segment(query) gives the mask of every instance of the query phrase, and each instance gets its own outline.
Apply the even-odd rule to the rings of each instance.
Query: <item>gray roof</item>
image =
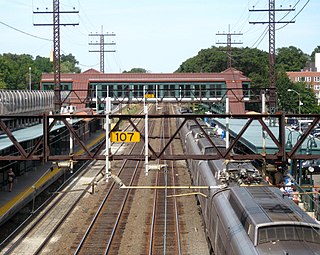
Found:
[[[255,153],[262,153],[263,148],[262,147],[263,143],[262,132],[262,127],[258,120],[253,120],[253,121],[240,139],[240,141],[253,151]],[[247,122],[247,119],[229,119],[229,130],[231,135],[235,137],[241,130]],[[278,152],[278,148],[277,147],[271,138],[267,135],[266,140],[265,138],[266,144],[266,153],[270,154]],[[290,133],[292,137],[292,145],[294,146],[297,142],[300,132],[286,128],[286,143],[290,137]],[[279,136],[279,126],[269,126],[269,124],[266,120],[266,123],[268,127],[276,138]],[[226,120],[223,118],[214,118],[213,120],[220,126],[225,129],[226,124]],[[320,140],[316,137],[315,140],[317,147],[312,149],[312,154],[320,154]],[[302,143],[301,153],[306,153],[308,138]]]

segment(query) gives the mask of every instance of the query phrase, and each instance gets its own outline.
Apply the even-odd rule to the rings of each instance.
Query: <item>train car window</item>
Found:
[[[286,227],[286,239],[289,240],[295,240],[295,238],[294,227]]]
[[[307,241],[311,242],[313,241],[313,237],[312,234],[313,230],[310,228],[302,228],[303,231],[300,232],[304,233],[301,235],[303,235],[303,239]]]
[[[285,234],[285,227],[280,227],[282,226],[276,228],[276,235],[279,241],[280,240],[284,240],[286,239]]]
[[[313,231],[314,236],[313,234],[314,242],[316,243],[320,243],[320,229],[316,229],[315,231]]]
[[[264,228],[260,229],[259,230],[259,244],[265,243],[268,242],[267,234],[266,229],[262,229]]]
[[[267,235],[269,240],[272,241],[277,240],[276,237],[276,232],[275,230],[277,229],[273,228],[268,228],[267,231]]]
[[[265,243],[279,240],[294,241],[302,241],[315,243],[319,243],[320,241],[319,229],[313,228],[315,227],[303,226],[294,226],[288,225],[286,226],[277,226],[263,227],[259,228],[258,235],[258,244],[262,244]]]

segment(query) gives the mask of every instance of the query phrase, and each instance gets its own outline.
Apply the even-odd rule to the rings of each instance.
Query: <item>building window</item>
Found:
[[[320,85],[314,85],[314,90],[320,90]]]
[[[301,77],[295,77],[295,81],[298,82],[302,81],[301,80]]]
[[[320,76],[316,76],[315,78],[314,76],[314,82],[320,82]]]
[[[304,82],[311,82],[311,77],[304,77]]]

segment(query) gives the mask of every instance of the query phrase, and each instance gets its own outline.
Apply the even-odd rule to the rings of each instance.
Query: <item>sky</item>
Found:
[[[152,73],[171,73],[177,70],[181,64],[189,58],[196,56],[199,51],[214,46],[219,46],[227,41],[227,36],[218,34],[230,32],[244,34],[232,36],[232,42],[242,43],[233,46],[257,48],[268,52],[268,33],[265,33],[267,25],[258,24],[254,25],[248,23],[255,21],[268,21],[268,12],[253,12],[248,10],[268,9],[269,0],[130,0],[60,0],[60,11],[79,11],[79,13],[60,15],[60,23],[80,23],[76,26],[65,26],[60,28],[61,46],[61,54],[72,54],[79,62],[79,67],[84,71],[91,68],[100,70],[100,53],[88,51],[99,50],[99,46],[88,45],[99,41],[99,36],[88,36],[97,33],[114,33],[116,36],[105,36],[105,43],[113,42],[117,45],[105,45],[104,49],[116,52],[105,52],[105,73],[117,73],[130,70],[134,68],[143,68]],[[33,13],[39,11],[52,11],[53,0],[0,0],[0,53],[30,54],[35,58],[36,56],[49,57],[53,47],[53,26],[36,26],[33,24],[52,24],[52,14],[45,14]],[[282,11],[276,12],[276,21],[296,21],[291,24],[276,24],[276,48],[295,46],[308,55],[320,44],[319,21],[320,0],[275,0],[277,9],[285,9],[296,8],[293,12]]]

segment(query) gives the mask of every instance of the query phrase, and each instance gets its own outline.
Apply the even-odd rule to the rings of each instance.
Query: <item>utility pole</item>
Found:
[[[100,46],[100,49],[98,50],[89,50],[89,52],[99,52],[100,54],[100,72],[104,73],[104,53],[107,52],[115,52],[115,50],[105,50],[104,47],[106,45],[117,45],[113,42],[109,43],[105,43],[104,41],[104,37],[107,36],[115,36],[115,34],[113,33],[109,34],[109,33],[104,34],[103,31],[103,25],[101,28],[101,34],[95,33],[97,34],[89,34],[89,36],[99,36],[100,38],[100,42],[96,42],[94,43],[90,42],[89,45],[94,46]]]
[[[289,11],[294,11],[296,9],[276,9],[275,6],[275,0],[269,0],[269,9],[254,9],[254,8],[248,11],[253,12],[265,12],[265,11],[269,12],[269,21],[253,22],[249,22],[249,24],[268,24],[269,26],[269,86],[270,90],[269,99],[269,109],[271,114],[274,114],[276,112],[277,104],[276,93],[275,89],[276,85],[276,80],[275,61],[276,63],[275,56],[275,24],[286,23],[294,23],[294,21],[275,21],[275,16],[276,12],[280,11],[291,12]]]
[[[61,61],[60,46],[60,26],[66,26],[73,25],[71,26],[79,25],[79,23],[60,23],[60,14],[72,14],[79,13],[79,11],[60,11],[60,5],[59,0],[53,0],[53,7],[52,11],[39,11],[39,8],[37,8],[37,11],[33,11],[34,14],[53,14],[53,23],[42,23],[34,24],[34,26],[53,26],[53,39],[54,47],[53,54],[54,76],[54,92],[55,110],[56,112],[60,111],[61,105],[61,70],[60,65]]]
[[[229,25],[229,31],[228,33],[222,32],[224,33],[219,33],[219,32],[215,35],[222,35],[227,36],[227,42],[216,42],[216,44],[223,44],[227,45],[227,51],[228,59],[227,66],[229,69],[232,65],[232,47],[230,47],[234,44],[242,44],[242,42],[232,42],[232,36],[236,36],[243,35],[243,34],[239,32],[240,33],[230,33],[230,23]]]

